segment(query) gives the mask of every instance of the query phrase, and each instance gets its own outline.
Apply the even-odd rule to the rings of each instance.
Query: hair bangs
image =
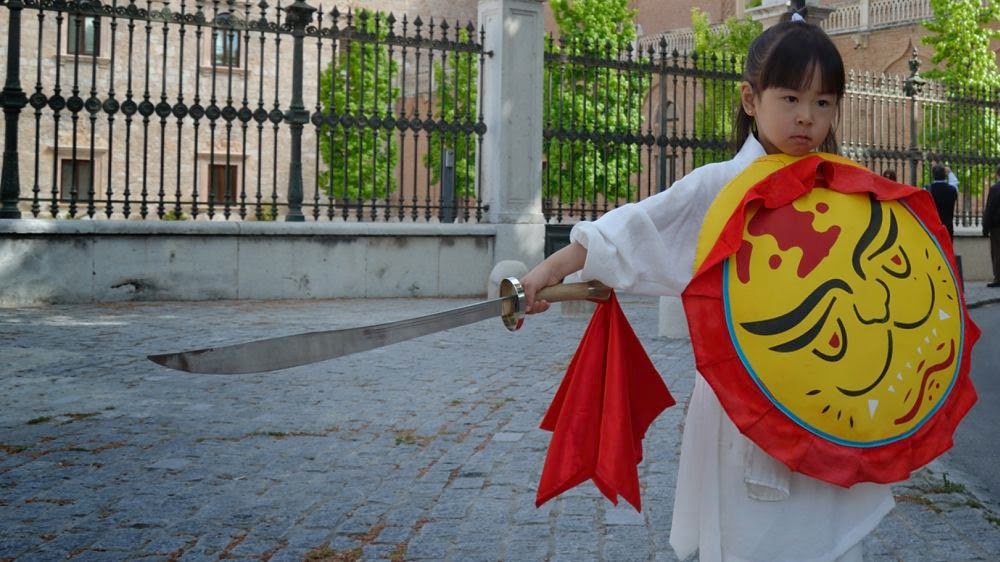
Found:
[[[819,68],[822,82],[819,86],[821,92],[835,95],[839,98],[843,96],[845,89],[845,74],[842,60],[834,45],[829,40],[814,33],[809,33],[802,24],[791,23],[791,29],[777,40],[767,56],[761,68],[761,74],[757,87],[761,90],[774,87],[802,90],[809,87],[816,68]],[[794,28],[801,25],[801,29]]]

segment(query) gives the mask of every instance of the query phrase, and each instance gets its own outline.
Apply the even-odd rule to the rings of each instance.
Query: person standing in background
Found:
[[[932,183],[926,188],[933,197],[940,219],[948,231],[949,237],[953,239],[953,233],[954,211],[957,200],[957,192],[949,183],[947,177],[948,171],[946,167],[940,164],[935,164],[932,169]]]
[[[998,181],[990,187],[982,219],[982,235],[990,237],[990,250],[993,276],[993,280],[986,285],[990,287],[1000,287],[1000,165],[997,165],[996,172]]]

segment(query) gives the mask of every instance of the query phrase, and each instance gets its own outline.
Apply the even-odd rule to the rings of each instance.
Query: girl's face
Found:
[[[770,87],[757,94],[748,82],[741,83],[741,101],[747,114],[754,118],[757,126],[757,136],[768,154],[783,153],[799,157],[820,146],[825,140],[837,115],[837,95],[819,91],[823,81],[818,64],[809,83],[801,89]]]

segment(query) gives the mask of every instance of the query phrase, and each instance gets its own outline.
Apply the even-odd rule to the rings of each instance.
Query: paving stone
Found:
[[[619,500],[618,506],[611,506],[605,510],[605,523],[608,525],[625,525],[644,526],[646,523],[645,517],[640,513],[635,510],[632,506],[623,500]]]
[[[95,550],[114,551],[128,551],[141,550],[150,539],[149,534],[141,529],[111,529],[102,534],[90,547]]]
[[[445,559],[450,545],[448,541],[442,541],[430,536],[417,536],[409,542],[406,553],[408,560],[441,560]]]
[[[593,516],[582,516],[564,515],[556,518],[555,525],[555,530],[559,533],[569,533],[590,531],[594,529],[594,520]]]
[[[549,541],[537,541],[515,540],[508,543],[506,560],[511,561],[521,561],[544,560],[551,557]]]
[[[521,440],[524,435],[524,432],[500,432],[493,435],[493,440],[499,442],[516,442]]]
[[[589,319],[542,314],[514,335],[488,321],[352,357],[267,374],[227,377],[179,375],[146,361],[148,353],[393,319],[457,306],[453,299],[411,299],[82,305],[5,309],[0,321],[8,368],[0,379],[0,432],[3,444],[28,447],[18,454],[0,454],[0,557],[50,562],[77,552],[82,560],[156,559],[185,548],[184,560],[217,559],[228,546],[231,559],[299,560],[325,544],[341,553],[362,547],[362,559],[383,560],[405,543],[407,560],[505,561],[580,560],[677,562],[668,541],[685,400],[691,393],[694,362],[688,342],[656,338],[658,300],[624,296],[622,306],[680,406],[668,409],[647,432],[641,471],[643,514],[621,501],[616,509],[588,482],[537,508],[533,502],[551,433],[537,429]],[[995,500],[960,493],[932,495],[937,510],[902,501],[865,542],[866,562],[1000,560],[1000,528],[989,522]],[[87,342],[102,353],[99,361],[65,347],[82,329],[98,321]],[[896,489],[907,494],[925,481],[919,473]],[[27,425],[44,415],[52,421]],[[96,414],[74,419],[69,414]]]
[[[34,538],[26,537],[5,537],[0,539],[0,556],[4,556],[15,557],[32,549],[38,543]]]
[[[628,526],[609,527],[604,537],[603,552],[605,559],[625,562],[630,561],[642,561],[651,559],[653,549],[648,534],[644,529]]]
[[[430,516],[436,519],[461,519],[465,518],[469,508],[468,502],[459,500],[454,500],[450,501],[437,503],[430,511]]]
[[[446,560],[457,562],[502,562],[505,560],[504,555],[504,548],[500,545],[463,545],[463,549],[452,552]]]
[[[593,532],[592,527],[584,530],[562,529],[553,535],[554,549],[555,556],[567,556],[573,554],[587,553],[588,555],[577,559],[592,559],[596,558],[602,539],[602,535]]]

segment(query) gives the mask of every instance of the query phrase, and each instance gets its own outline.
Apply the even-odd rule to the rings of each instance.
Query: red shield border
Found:
[[[950,393],[935,413],[907,438],[874,447],[853,447],[832,442],[805,429],[790,419],[767,398],[746,370],[733,345],[724,310],[722,274],[724,261],[740,248],[747,210],[753,205],[776,208],[789,204],[819,184],[842,193],[870,193],[879,201],[898,200],[906,205],[936,239],[954,273],[958,270],[946,229],[940,222],[932,199],[926,191],[887,180],[865,169],[824,159],[820,154],[790,163],[749,188],[728,220],[682,296],[698,369],[713,389],[729,417],[744,435],[792,470],[839,486],[848,487],[860,482],[890,483],[903,480],[952,446],[952,435],[960,421],[976,401],[976,393],[969,377],[971,351],[981,332],[969,317],[960,281],[958,285],[965,331],[958,375]]]

